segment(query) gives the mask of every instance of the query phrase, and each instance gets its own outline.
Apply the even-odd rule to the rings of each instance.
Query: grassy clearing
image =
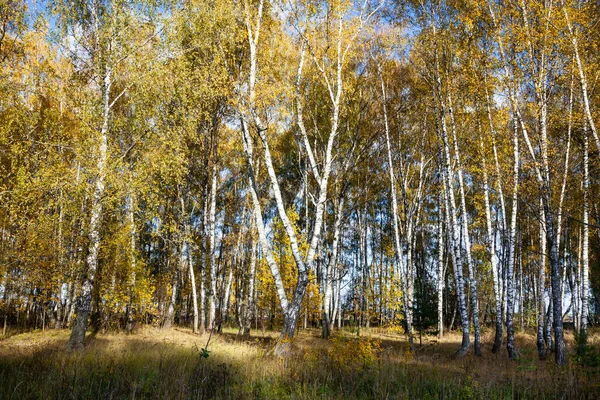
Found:
[[[69,332],[65,330],[27,333],[13,336],[0,342],[0,399],[119,399],[123,398],[148,399],[162,398],[185,399],[227,398],[236,399],[330,398],[335,399],[363,398],[384,399],[407,398],[431,399],[500,398],[600,398],[600,370],[572,362],[562,370],[557,369],[551,360],[538,361],[532,334],[519,334],[516,339],[522,355],[518,362],[509,362],[505,351],[498,355],[491,354],[489,346],[484,346],[484,357],[468,356],[460,360],[451,359],[452,353],[458,348],[460,337],[452,333],[440,341],[427,339],[415,354],[409,353],[403,336],[388,332],[371,331],[368,338],[356,339],[345,331],[329,342],[318,338],[319,331],[302,331],[294,341],[292,354],[283,360],[270,355],[277,336],[276,332],[258,332],[249,340],[239,340],[232,329],[211,338],[208,358],[201,358],[199,350],[206,345],[208,335],[200,337],[185,329],[160,330],[152,328],[145,328],[133,335],[113,333],[90,336],[85,351],[73,353],[64,352]],[[591,336],[591,342],[598,345],[600,334]],[[492,342],[488,333],[484,343]]]

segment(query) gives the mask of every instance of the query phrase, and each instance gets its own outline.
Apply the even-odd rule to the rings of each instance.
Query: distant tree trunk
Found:
[[[580,333],[581,323],[580,325],[581,317],[581,287],[580,282],[582,258],[582,235],[582,229],[579,229],[578,236],[577,264],[573,265],[571,263],[569,270],[569,283],[571,290],[572,317],[574,324],[574,330],[575,334]]]
[[[224,290],[222,305],[221,310],[221,317],[219,323],[219,332],[223,331],[222,330],[222,325],[227,322],[230,300],[230,292],[233,279],[233,264],[229,270],[229,271]]]
[[[71,245],[71,250],[69,256],[69,262],[71,265],[71,271],[67,288],[63,327],[69,327],[74,315],[74,306],[76,302],[77,286],[77,278],[76,271],[78,271],[83,260],[82,259],[83,250],[80,244],[73,238]],[[80,213],[79,225],[76,230],[74,223],[72,237],[78,236],[83,237],[85,233],[83,216],[85,209],[86,200],[81,202]],[[78,166],[76,177],[76,183],[79,185],[80,181],[79,164]]]
[[[341,276],[341,271],[337,264],[333,271],[332,282],[332,300],[331,311],[332,309],[331,316],[331,328],[335,327],[339,328],[338,320],[339,302],[340,301],[339,296],[339,292]]]
[[[179,275],[181,270],[181,264],[175,268],[176,269],[172,283],[172,289],[171,296],[165,317],[163,324],[163,328],[167,329],[171,328],[173,321],[175,312],[175,308],[179,289],[179,285],[180,279]],[[180,257],[180,262],[182,262],[183,254]]]
[[[328,339],[330,337],[332,325],[332,320],[330,316],[331,301],[333,289],[332,290],[333,280],[333,271],[337,269],[338,251],[339,240],[341,223],[344,210],[344,198],[342,195],[339,201],[336,212],[336,218],[334,224],[334,234],[331,253],[326,267],[324,287],[325,286],[324,293],[322,331],[322,338]]]
[[[343,318],[342,313],[341,302],[342,298],[341,293],[342,271],[338,269],[338,278],[336,282],[336,289],[337,299],[336,304],[335,313],[337,317],[337,325],[338,329],[342,329],[342,322]]]
[[[523,290],[523,273],[522,256],[522,252],[519,252],[518,260],[519,268],[519,312],[520,326],[520,330],[523,331],[524,327],[524,313]],[[519,240],[520,244],[523,241]]]
[[[126,332],[131,334],[133,327],[133,315],[134,293],[136,282],[137,259],[136,248],[136,230],[134,216],[134,203],[133,194],[130,194],[127,198],[127,212],[129,225],[130,241],[130,277],[128,298],[128,302],[126,310]]]
[[[250,335],[252,321],[253,317],[256,313],[254,300],[255,280],[256,273],[257,243],[253,235],[252,240],[250,266],[248,276],[248,289],[246,295],[246,305],[244,328],[244,336],[249,337]]]
[[[4,290],[4,311],[3,326],[3,330],[2,337],[7,337],[8,321],[8,315],[10,311],[10,306],[11,298],[9,294],[9,289],[7,284],[6,281],[8,281],[8,272],[7,274],[7,280],[5,281]]]
[[[73,321],[75,312],[76,301],[77,295],[77,287],[76,282],[73,281],[70,288],[68,300],[70,304],[68,308],[69,312],[65,314],[65,319],[66,317],[65,324],[67,326],[69,326],[70,322]],[[79,264],[82,261],[78,261]]]
[[[367,277],[366,273],[367,265],[367,242],[368,228],[366,220],[367,219],[366,212],[366,205],[361,209],[357,210],[359,244],[358,242],[358,256],[357,265],[359,269],[359,274],[360,274],[358,286],[359,306],[358,304],[359,312],[359,319],[357,335],[360,336],[361,330],[365,322],[367,315],[366,309],[367,301],[367,282],[366,284]]]

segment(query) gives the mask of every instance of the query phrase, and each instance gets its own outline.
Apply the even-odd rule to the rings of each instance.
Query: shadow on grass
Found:
[[[32,351],[18,351],[7,357],[0,357],[0,399],[85,399],[89,398],[106,399],[135,398],[186,399],[190,398],[199,399],[215,398],[222,388],[228,386],[230,378],[237,373],[234,365],[216,355],[203,360],[195,348],[185,347],[172,343],[149,342],[138,339],[128,340],[120,346],[112,346],[109,340],[96,336],[89,336],[86,340],[86,349],[82,351],[65,352],[66,342],[62,341],[48,345],[42,344]]]
[[[277,337],[267,336],[261,336],[257,335],[251,336],[247,336],[239,335],[235,333],[227,332],[222,332],[217,334],[221,339],[229,343],[241,343],[251,345],[259,346],[265,349],[269,349],[275,345],[277,341]]]

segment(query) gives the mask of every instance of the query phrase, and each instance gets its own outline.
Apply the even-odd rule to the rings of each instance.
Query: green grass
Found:
[[[522,354],[518,362],[510,362],[504,352],[494,356],[485,345],[483,357],[468,356],[459,361],[450,357],[458,346],[459,336],[454,334],[440,341],[428,341],[414,354],[408,353],[403,336],[386,332],[370,333],[380,346],[362,348],[363,341],[338,340],[330,341],[319,339],[317,331],[304,331],[295,339],[291,354],[283,360],[272,355],[276,332],[267,332],[246,340],[237,340],[233,330],[211,337],[209,358],[201,358],[199,350],[206,345],[208,336],[198,336],[185,329],[162,330],[146,328],[133,335],[113,333],[88,337],[85,351],[69,353],[65,351],[69,331],[35,332],[13,336],[0,342],[0,399],[207,399],[212,398],[235,399],[385,399],[408,398],[412,399],[547,398],[600,398],[600,376],[597,369],[572,363],[562,370],[555,367],[551,360],[538,361],[532,337],[522,334],[516,339]],[[336,333],[346,337],[350,333]]]

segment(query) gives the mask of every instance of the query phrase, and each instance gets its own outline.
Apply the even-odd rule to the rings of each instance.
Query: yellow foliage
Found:
[[[335,367],[347,372],[353,370],[365,369],[371,367],[375,362],[379,360],[381,352],[381,342],[376,339],[368,337],[353,337],[351,338],[340,336],[332,338],[332,346],[328,349],[328,354]]]

